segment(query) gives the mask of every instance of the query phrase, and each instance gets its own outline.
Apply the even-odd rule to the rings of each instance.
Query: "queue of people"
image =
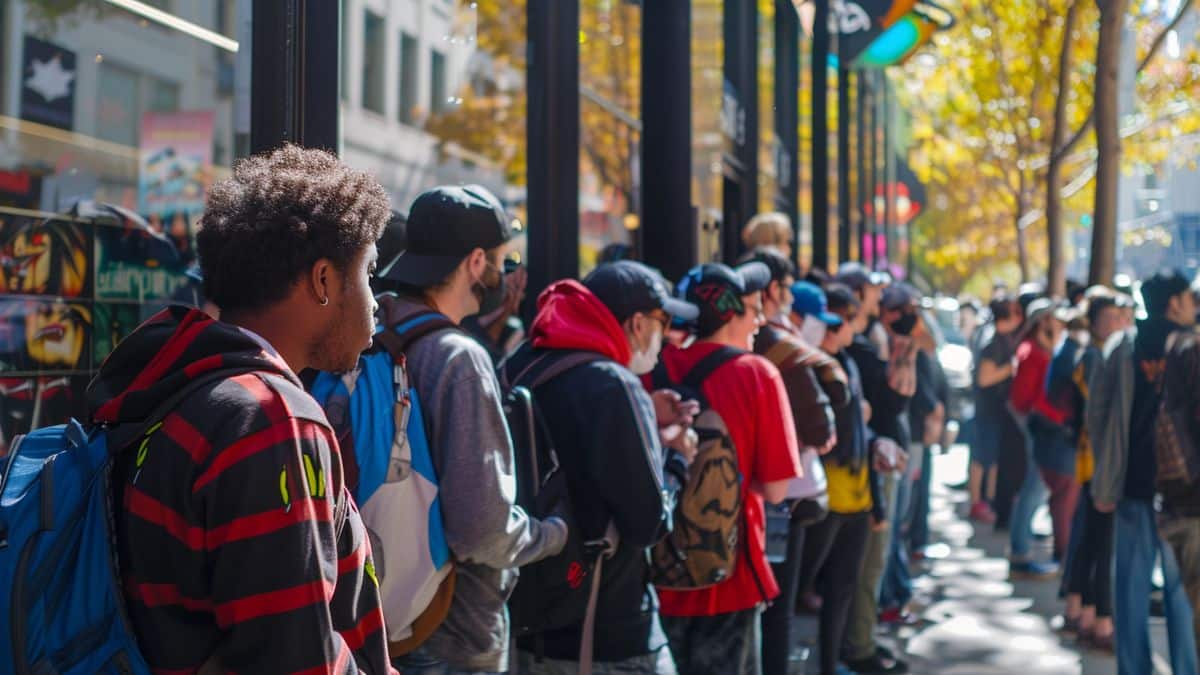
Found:
[[[287,147],[243,161],[211,191],[197,243],[209,312],[175,306],[138,329],[112,353],[89,391],[92,414],[117,452],[112,474],[116,563],[130,630],[147,669],[178,672],[787,674],[797,612],[816,610],[820,673],[904,673],[908,665],[877,641],[877,624],[912,622],[910,562],[926,545],[932,452],[947,442],[948,388],[919,292],[854,262],[798,280],[785,216],[763,213],[744,230],[748,253],[735,267],[705,262],[672,281],[638,261],[605,262],[582,280],[559,280],[540,293],[528,331],[514,319],[524,295],[523,275],[507,258],[513,235],[500,202],[481,186],[440,186],[418,196],[405,215],[393,213],[379,183],[322,151]],[[1130,298],[1104,288],[1089,289],[1075,308],[1045,297],[992,298],[990,325],[978,330],[978,426],[969,483],[972,519],[1011,529],[1013,574],[1048,575],[1063,567],[1066,624],[1099,646],[1114,645],[1124,673],[1149,673],[1148,600],[1154,560],[1161,557],[1175,673],[1196,672],[1191,604],[1200,594],[1200,513],[1192,483],[1200,467],[1192,374],[1200,370],[1193,290],[1185,278],[1164,272],[1142,285],[1146,319],[1132,331]],[[1036,560],[1030,521],[1047,499],[1054,523],[1053,560]],[[1108,558],[1123,582],[1114,594]]]

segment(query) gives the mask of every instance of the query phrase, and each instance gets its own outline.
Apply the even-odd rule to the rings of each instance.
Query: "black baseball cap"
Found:
[[[772,281],[770,269],[761,262],[749,262],[734,269],[720,263],[708,263],[692,268],[680,283],[680,291],[686,301],[696,305],[700,310],[699,322],[701,330],[729,322],[733,317],[746,311],[741,297],[765,290]]]
[[[889,281],[889,276],[883,273],[871,271],[861,263],[855,262],[845,262],[839,265],[834,281],[845,285],[857,292],[869,285],[874,286],[885,286]]]
[[[442,281],[476,248],[488,250],[508,242],[512,237],[509,219],[498,199],[484,187],[476,185],[436,187],[419,195],[410,208],[405,234],[407,248],[378,275],[382,278],[417,288],[427,288]]]
[[[744,255],[739,261],[739,265],[754,262],[758,262],[766,265],[770,272],[772,281],[781,282],[788,277],[795,277],[795,267],[790,260],[776,249],[769,247],[758,247]]]
[[[688,321],[696,320],[700,313],[699,308],[693,304],[671,297],[660,275],[646,265],[633,261],[619,261],[600,265],[583,280],[583,284],[607,306],[619,322],[623,322],[636,313],[661,309],[672,317]]]

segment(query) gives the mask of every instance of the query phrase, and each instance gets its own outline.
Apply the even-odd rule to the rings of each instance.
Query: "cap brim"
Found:
[[[820,320],[828,326],[833,327],[840,327],[843,323],[843,319],[839,315],[827,312],[817,314]]]
[[[424,255],[402,252],[387,268],[376,275],[381,279],[419,288],[427,288],[444,281],[461,262],[466,256],[446,256]]]
[[[750,262],[737,267],[736,271],[741,277],[743,281],[745,294],[749,294],[759,292],[767,289],[771,282],[772,278],[770,270],[766,265],[760,262]]]
[[[668,297],[663,300],[663,305],[662,309],[668,313],[671,317],[684,321],[693,321],[699,317],[700,309],[695,305],[673,298]]]

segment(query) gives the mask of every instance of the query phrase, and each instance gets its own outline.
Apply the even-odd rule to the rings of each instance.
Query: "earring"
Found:
[[[329,298],[326,296],[321,299],[320,304],[322,306],[327,306],[329,303]]]

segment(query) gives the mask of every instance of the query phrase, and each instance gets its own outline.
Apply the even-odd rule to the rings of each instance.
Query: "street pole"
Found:
[[[813,24],[811,75],[812,87],[812,185],[812,264],[814,268],[829,269],[829,178],[828,143],[828,92],[827,73],[830,50],[829,17],[829,0],[814,0],[815,10]]]
[[[867,87],[865,73],[859,71],[856,75],[856,153],[856,162],[855,205],[858,217],[856,230],[858,258],[860,262],[865,262],[864,238],[867,228],[866,200],[870,198],[870,194],[865,188],[870,183],[867,175],[866,154],[866,137]]]
[[[839,61],[837,88],[837,169],[838,191],[838,226],[839,242],[837,262],[850,260],[851,222],[850,147],[850,89],[849,85],[850,71]]]

